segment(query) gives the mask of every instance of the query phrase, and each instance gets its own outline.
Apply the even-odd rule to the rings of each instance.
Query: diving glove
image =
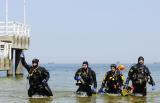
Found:
[[[152,86],[152,91],[156,90],[155,89],[155,85]]]
[[[20,55],[21,58],[25,58],[24,53],[23,51]]]
[[[104,91],[102,87],[98,90],[98,93],[104,93]]]
[[[96,88],[92,87],[94,88],[91,88],[92,93],[96,93]]]
[[[82,79],[81,76],[77,76],[75,79],[78,81],[80,81]]]

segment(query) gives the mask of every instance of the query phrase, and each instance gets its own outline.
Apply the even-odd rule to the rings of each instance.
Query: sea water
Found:
[[[48,82],[49,85],[52,90],[54,96],[51,98],[28,98],[27,93],[27,92],[29,86],[27,78],[27,72],[24,68],[24,75],[22,76],[5,77],[5,73],[1,72],[0,75],[0,103],[160,103],[160,64],[147,64],[150,70],[152,76],[156,84],[155,90],[153,91],[151,90],[152,86],[148,85],[147,86],[147,96],[145,97],[125,96],[127,97],[119,96],[114,96],[100,95],[96,94],[91,97],[87,97],[79,98],[81,97],[76,97],[75,92],[77,89],[76,82],[74,79],[74,75],[77,69],[81,67],[81,64],[44,64],[40,66],[44,66],[50,73],[50,78]],[[105,74],[110,68],[109,69],[109,64],[90,64],[90,67],[96,72],[97,78],[98,88],[100,88],[101,83]],[[123,72],[125,76],[126,77],[131,64],[125,64],[126,68]]]

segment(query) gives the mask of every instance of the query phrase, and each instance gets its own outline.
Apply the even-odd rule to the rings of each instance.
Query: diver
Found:
[[[138,59],[138,63],[132,66],[129,71],[128,74],[128,78],[127,76],[126,82],[124,88],[127,88],[129,84],[130,79],[132,81],[133,93],[134,94],[141,94],[142,96],[146,96],[147,94],[147,88],[146,86],[147,82],[154,87],[151,89],[154,89],[155,82],[154,82],[150,72],[147,66],[145,65],[144,64],[144,59],[141,55]]]
[[[117,68],[116,64],[111,64],[110,67],[111,70],[106,73],[104,79],[103,79],[101,87],[98,92],[101,93],[117,94],[121,94],[122,88],[124,81],[124,77],[121,71]]]
[[[22,65],[26,68],[29,74],[28,75],[27,79],[29,79],[29,84],[30,86],[28,90],[28,96],[31,97],[35,94],[41,95],[44,96],[53,96],[52,92],[49,86],[48,85],[47,81],[49,80],[49,73],[45,68],[38,65],[39,61],[39,60],[35,58],[35,59],[32,60],[32,65],[29,65],[26,63],[24,53],[22,52],[20,56],[21,58]]]
[[[77,93],[82,92],[86,92],[87,94],[87,96],[92,96],[93,93],[96,93],[97,83],[96,79],[96,75],[94,71],[90,68],[88,63],[89,62],[85,61],[82,63],[82,67],[76,71],[74,79],[77,80],[77,81],[76,85],[79,86],[79,87],[76,92]],[[92,86],[94,87],[91,87]]]

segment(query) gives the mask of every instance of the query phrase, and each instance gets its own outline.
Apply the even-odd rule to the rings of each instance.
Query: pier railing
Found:
[[[30,31],[28,26],[21,23],[20,23],[13,21],[7,22],[7,23],[3,21],[0,21],[0,35],[28,35],[29,37],[29,31]]]
[[[29,35],[29,27],[27,25],[20,23],[12,21],[6,23],[5,21],[0,21],[0,71],[6,71],[7,69],[8,73],[6,74],[11,74],[13,73],[12,69],[12,65],[14,65],[13,63],[14,59],[13,61],[13,55],[16,55],[14,56],[15,58],[15,68],[19,68],[20,64],[20,61],[19,56],[22,51],[23,50],[27,50],[29,47],[30,36]],[[22,69],[16,69],[17,74],[18,73],[21,72]],[[14,50],[15,52],[15,53],[13,52]]]

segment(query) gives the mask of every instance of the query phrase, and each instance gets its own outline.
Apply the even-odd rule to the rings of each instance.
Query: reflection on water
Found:
[[[106,96],[100,96],[99,95],[95,96],[86,98],[88,97],[78,97],[77,99],[77,103],[147,103],[146,98],[147,97],[138,97],[130,96],[126,97],[118,96],[108,96],[104,95]]]
[[[54,98],[29,98],[28,101],[28,103],[52,103],[53,99]]]
[[[96,97],[92,96],[94,97],[78,97],[76,98],[77,102],[78,103],[96,103]]]
[[[18,80],[23,80],[23,78],[24,80],[23,75],[15,75],[15,79]]]
[[[74,91],[57,91],[53,92],[54,94],[53,98],[28,98],[27,93],[27,88],[25,88],[27,82],[26,78],[18,77],[13,78],[9,77],[11,78],[0,78],[1,83],[0,90],[0,103],[153,103],[157,102],[156,103],[160,102],[159,96],[160,98],[160,93],[159,91],[153,92],[149,92],[147,96],[148,97],[140,97],[130,96],[126,97],[118,96],[98,95],[94,95],[91,97],[76,97],[74,93]]]
[[[127,97],[117,96],[118,97],[114,96],[106,96],[103,98],[104,102],[109,103],[146,103],[146,97],[141,97],[127,96],[129,97],[125,96]]]
[[[139,97],[129,96],[124,97],[118,96],[98,95],[94,95],[91,97],[83,97],[83,98],[75,96],[74,91],[76,91],[78,87],[76,85],[75,87],[75,82],[73,77],[76,70],[75,68],[77,68],[80,66],[75,67],[74,65],[72,66],[65,65],[61,65],[59,66],[50,66],[50,68],[45,67],[49,70],[51,76],[48,83],[51,88],[53,92],[53,98],[28,98],[27,93],[28,88],[29,86],[27,78],[26,80],[27,74],[27,72],[25,72],[24,76],[20,75],[16,76],[5,77],[5,76],[0,74],[0,99],[0,103],[160,103],[160,88],[159,90],[160,84],[160,75],[159,77],[160,70],[159,69],[160,65],[156,67],[153,66],[154,71],[152,71],[152,74],[154,79],[156,83],[156,87],[157,87],[155,91],[151,91],[151,89],[149,85],[148,88],[148,92],[147,97]],[[103,79],[104,74],[107,70],[100,66],[93,66],[93,68],[96,72],[97,74],[98,88],[99,88],[101,84],[101,80]]]

